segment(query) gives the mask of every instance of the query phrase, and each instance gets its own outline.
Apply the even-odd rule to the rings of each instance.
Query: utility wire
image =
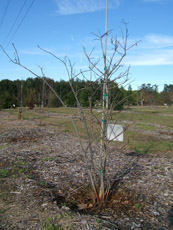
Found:
[[[18,26],[12,36],[9,42],[8,43],[5,48],[6,49],[14,37],[18,31],[24,20],[28,14],[35,1],[36,0],[33,0],[29,6],[26,12]]]
[[[0,23],[0,31],[4,22],[5,17],[10,3],[10,0],[8,0],[7,3],[4,13],[2,17],[2,19]]]
[[[24,2],[17,16],[10,29],[8,34],[4,40],[3,45],[4,46],[6,41],[7,41],[10,35],[13,30],[13,29],[15,26],[23,10],[25,5],[26,5],[27,0],[24,0]]]

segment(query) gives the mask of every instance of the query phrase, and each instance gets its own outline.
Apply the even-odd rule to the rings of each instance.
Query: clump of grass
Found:
[[[141,207],[140,203],[136,203],[135,202],[134,207],[139,210],[141,209]]]
[[[102,230],[103,228],[102,227],[101,220],[100,219],[96,219],[96,223],[98,230]]]
[[[63,230],[62,226],[58,224],[55,225],[54,220],[52,217],[48,217],[43,225],[43,230]]]
[[[55,159],[55,157],[50,157],[49,156],[41,158],[41,161],[45,162],[48,161],[54,161]]]
[[[153,125],[151,125],[140,123],[136,123],[135,125],[135,129],[140,129],[148,131],[152,131],[156,129],[155,128]]]
[[[14,165],[18,167],[20,166],[24,166],[28,165],[28,163],[24,161],[20,158],[18,158],[17,161],[14,162]]]
[[[9,174],[9,170],[5,169],[0,169],[0,178],[4,178],[9,176],[10,172]]]
[[[0,150],[3,149],[7,149],[9,146],[10,145],[6,143],[1,145],[0,146]]]
[[[69,212],[65,212],[61,215],[64,215],[62,216],[68,218],[70,221],[72,219],[72,215],[71,211],[67,211]]]
[[[125,134],[125,141],[127,144],[126,148],[132,150],[133,152],[133,150],[139,153],[147,154],[154,153],[162,153],[162,154],[166,153],[173,152],[173,142],[170,140],[164,140],[152,135],[150,135],[143,133],[138,133],[133,130],[134,131],[129,131],[127,130]]]
[[[16,177],[20,175],[18,174],[24,173],[28,173],[29,171],[29,164],[21,159],[19,158],[18,160],[14,162],[14,165],[11,171],[12,175]]]
[[[40,180],[39,184],[41,185],[39,186],[45,187],[49,186],[48,185],[47,181],[43,180]]]
[[[4,214],[6,211],[6,209],[2,208],[0,210],[0,214]]]
[[[0,169],[0,178],[13,177],[15,178],[19,176],[24,173],[25,175],[29,177],[30,173],[30,168],[28,163],[24,161],[19,158],[14,162],[13,161],[13,165],[11,165],[8,169],[4,168],[6,169]]]
[[[147,142],[145,141],[146,142],[136,144],[136,147],[134,149],[136,152],[141,153],[148,154],[153,153],[157,153],[172,152],[173,150],[173,143],[170,141],[152,141],[152,140]]]
[[[150,154],[152,152],[153,146],[153,142],[152,141],[150,142],[146,142],[148,143],[138,145],[138,147],[135,147],[135,152],[140,153],[146,154]]]
[[[49,157],[44,157],[41,159],[43,162],[53,160]]]

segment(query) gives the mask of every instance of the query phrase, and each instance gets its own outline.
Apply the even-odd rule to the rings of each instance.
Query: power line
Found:
[[[18,31],[24,20],[29,12],[35,1],[36,0],[33,0],[29,6],[25,14],[19,24],[12,36],[10,40],[6,46],[5,48],[7,48],[7,47],[10,43]]]
[[[16,24],[16,23],[18,20],[23,10],[25,5],[26,5],[27,0],[24,0],[24,2],[15,20],[10,29],[8,34],[4,40],[3,45],[4,47],[5,43],[9,37],[13,29]]]
[[[0,25],[0,31],[4,22],[5,17],[10,3],[10,0],[8,0],[7,3],[4,13],[2,17],[2,19]]]

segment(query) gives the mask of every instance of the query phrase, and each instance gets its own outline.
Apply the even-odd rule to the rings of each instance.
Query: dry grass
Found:
[[[173,141],[172,143],[173,135],[173,107],[161,106],[155,107],[157,106],[147,107],[132,107],[119,113],[115,111],[113,114],[111,123],[116,122],[114,123],[121,124],[124,126],[126,126],[130,124],[129,129],[125,133],[124,143],[120,143],[114,142],[113,144],[120,148],[121,148],[125,145],[126,150],[134,151],[147,154],[153,153],[172,154],[173,152]],[[38,123],[38,125],[51,125],[56,126],[64,132],[70,133],[75,136],[75,133],[72,122],[68,113],[65,108],[45,108],[44,113],[41,113],[40,108],[35,108],[37,109],[31,110],[25,109],[23,115],[23,119],[31,120],[35,119]],[[79,118],[78,114],[78,110],[75,108],[69,108],[73,116],[75,116],[75,119],[77,126],[82,138],[86,139],[86,133],[82,123]],[[89,110],[85,108],[84,112],[87,117],[88,123],[93,130],[94,135],[99,139],[100,136],[99,125],[96,121],[92,122]],[[5,110],[17,120],[18,111],[17,109],[11,109]],[[101,113],[99,113],[95,108],[94,113],[99,119],[101,117]]]

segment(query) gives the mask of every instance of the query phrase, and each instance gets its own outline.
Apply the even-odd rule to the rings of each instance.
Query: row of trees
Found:
[[[158,86],[156,85],[146,84],[142,84],[139,88],[137,92],[138,96],[138,103],[141,105],[172,105],[173,103],[173,85],[171,84],[169,85],[165,84],[164,87],[163,91],[159,93],[158,90]]]
[[[25,80],[19,80],[11,81],[6,79],[0,81],[0,108],[9,108],[13,105],[18,106],[20,105],[21,95],[22,93],[23,102],[23,106],[27,106],[31,108],[35,106],[41,106],[42,100],[43,99],[44,106],[51,107],[60,107],[61,103],[52,92],[48,87],[44,86],[44,82],[39,78],[29,78]],[[133,91],[130,84],[127,91],[123,87],[119,88],[115,82],[110,93],[111,96],[110,101],[116,98],[117,102],[122,101],[115,109],[122,109],[124,104],[127,105],[161,105],[165,104],[170,105],[173,103],[173,85],[169,85],[165,84],[163,91],[159,93],[157,85],[146,84],[142,84],[137,91]],[[101,89],[97,90],[100,82],[83,81],[77,80],[73,82],[73,86],[76,91],[77,92],[83,107],[89,107],[89,99],[93,94],[92,101],[92,106],[99,106],[101,102],[100,103],[101,93]],[[66,105],[72,107],[76,107],[76,101],[70,86],[68,82],[63,80],[59,81],[55,81],[51,79],[45,79],[55,90],[59,94]],[[123,100],[124,97],[127,100]]]
[[[55,95],[50,89],[50,88],[45,85],[42,79],[38,78],[29,78],[24,81],[17,80],[13,81],[7,80],[0,80],[0,104],[1,108],[10,108],[14,104],[19,107],[20,103],[21,94],[22,94],[23,102],[23,106],[27,106],[31,108],[35,106],[41,106],[42,100],[43,99],[44,106],[51,107],[57,107],[61,106],[61,102],[57,99]],[[77,93],[83,107],[89,107],[89,98],[93,95],[91,103],[94,105],[99,105],[101,96],[101,89],[97,90],[100,82],[83,81],[77,80],[72,82],[73,86]],[[45,78],[46,80],[59,95],[66,105],[70,107],[75,107],[77,106],[75,97],[68,82],[63,80],[56,82],[54,80]],[[120,90],[115,82],[111,90],[111,100],[113,99],[114,95],[118,95],[116,99],[117,101],[121,101],[124,97],[124,93],[127,92],[122,88]],[[121,109],[124,102],[123,102],[118,105],[116,109]]]

